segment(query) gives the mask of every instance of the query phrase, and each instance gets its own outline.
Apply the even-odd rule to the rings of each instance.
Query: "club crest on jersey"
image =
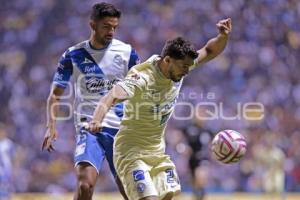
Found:
[[[126,66],[126,61],[122,59],[123,58],[119,55],[115,55],[113,59],[113,63],[114,63],[119,66]]]
[[[143,193],[145,191],[146,185],[145,184],[140,182],[140,183],[137,184],[137,190],[139,193]]]
[[[133,173],[133,177],[135,182],[140,181],[145,179],[144,172],[143,170],[134,170]]]

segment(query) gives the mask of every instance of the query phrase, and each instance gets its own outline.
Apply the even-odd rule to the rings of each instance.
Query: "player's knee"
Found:
[[[80,193],[85,194],[90,194],[90,195],[92,194],[94,190],[94,186],[86,181],[79,181],[78,188],[79,186]]]

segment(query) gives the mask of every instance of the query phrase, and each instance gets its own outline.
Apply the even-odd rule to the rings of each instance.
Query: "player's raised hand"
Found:
[[[232,27],[231,18],[227,18],[227,19],[220,20],[216,25],[218,29],[220,34],[225,35],[231,34],[230,33],[232,29]]]
[[[93,120],[89,122],[88,127],[85,126],[85,128],[94,133],[100,132],[100,131],[102,127],[101,128],[101,123],[99,121],[95,121]]]
[[[48,151],[49,152],[51,152],[55,150],[53,146],[53,142],[57,139],[58,135],[57,130],[56,131],[55,125],[50,125],[47,129],[45,134],[42,146],[42,150],[44,150],[44,149]]]

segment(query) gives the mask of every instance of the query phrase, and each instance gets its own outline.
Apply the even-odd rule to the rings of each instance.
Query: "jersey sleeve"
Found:
[[[59,86],[63,88],[66,88],[70,79],[71,76],[73,72],[73,67],[70,55],[68,53],[68,51],[64,53],[60,59],[58,66],[53,79],[53,84]]]
[[[138,55],[135,49],[132,48],[130,55],[130,56],[128,64],[128,70],[135,65],[139,64],[140,62],[139,56]]]
[[[131,73],[126,76],[125,79],[117,83],[117,85],[121,87],[125,90],[129,97],[130,98],[131,98],[136,95],[140,93],[144,90],[145,90],[146,86],[146,82],[145,78],[142,77],[140,73],[134,72],[135,73]]]

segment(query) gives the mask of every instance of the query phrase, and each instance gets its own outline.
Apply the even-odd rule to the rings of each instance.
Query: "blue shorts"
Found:
[[[113,164],[113,147],[114,137],[118,131],[118,129],[103,127],[100,133],[95,134],[90,132],[83,128],[78,129],[76,137],[76,148],[74,153],[74,157],[75,165],[76,166],[81,162],[87,162],[94,166],[98,173],[101,169],[103,162],[104,158],[106,158],[108,162],[111,172],[115,178],[116,172],[115,168]]]

